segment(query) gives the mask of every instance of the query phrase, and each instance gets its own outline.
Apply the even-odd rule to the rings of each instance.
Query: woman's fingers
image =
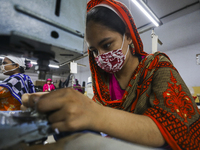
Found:
[[[27,94],[23,94],[21,100],[22,98],[22,105],[26,107],[30,107],[28,106],[29,104],[29,95],[31,94],[25,93]]]
[[[48,119],[54,129],[56,128],[60,131],[72,131],[86,129],[93,125],[91,125],[95,115],[93,114],[97,111],[92,107],[95,103],[81,93],[71,88],[62,88],[64,89],[57,90],[49,93],[47,92],[28,94],[23,95],[22,99],[23,103],[22,109],[28,107],[32,107],[36,108],[39,112],[45,113],[48,115]]]
[[[73,90],[67,88],[63,88],[65,89],[61,89],[56,91],[51,92],[48,94],[41,96],[38,103],[37,104],[38,111],[42,112],[46,112],[60,109],[68,102],[71,97],[70,95],[73,93]],[[76,97],[76,96],[77,95],[73,96]]]
[[[20,108],[22,110],[26,110],[28,108],[23,105],[21,105]]]
[[[46,94],[49,92],[36,92],[38,93],[33,93],[31,94],[27,93],[22,95],[22,108],[26,108],[33,107],[31,108],[35,107],[35,103],[38,101],[41,96]]]
[[[58,122],[51,124],[51,127],[54,131],[55,129],[58,130],[60,132],[66,131],[70,131],[71,132],[76,130],[77,129],[73,126],[68,125],[63,121],[59,122]]]
[[[64,121],[67,115],[68,114],[66,114],[64,109],[63,109],[56,111],[50,114],[48,118],[49,122],[52,123],[63,121]]]

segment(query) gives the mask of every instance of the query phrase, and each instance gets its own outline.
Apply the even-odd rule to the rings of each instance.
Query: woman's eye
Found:
[[[111,43],[107,43],[109,44],[105,44],[104,47],[106,49],[108,49],[110,47]]]

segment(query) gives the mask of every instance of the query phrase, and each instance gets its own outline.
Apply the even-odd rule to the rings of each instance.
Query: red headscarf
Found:
[[[120,16],[123,20],[129,30],[135,48],[131,48],[131,52],[134,54],[136,53],[140,55],[146,56],[148,54],[147,53],[143,51],[143,45],[136,27],[132,16],[126,6],[119,2],[114,0],[92,0],[88,2],[87,7],[87,12],[88,12],[93,8],[99,4],[103,4],[107,5],[116,11]],[[106,85],[105,81],[103,81],[102,75],[94,59],[93,53],[88,50],[89,56],[90,68],[92,73],[93,83],[94,96],[93,100],[97,100],[98,101],[104,105],[108,105],[112,107],[119,107],[120,104],[121,106],[122,100],[115,101],[111,101],[110,99],[108,85]]]
[[[114,9],[123,19],[125,21],[126,25],[128,28],[131,35],[132,39],[135,49],[135,52],[133,52],[141,55],[147,55],[147,53],[143,51],[143,44],[141,40],[138,32],[134,22],[133,18],[131,14],[125,5],[117,1],[113,0],[92,0],[88,2],[87,7],[87,12],[88,12],[94,7],[99,4],[104,4],[108,5]],[[132,49],[133,51],[134,51],[134,49]]]

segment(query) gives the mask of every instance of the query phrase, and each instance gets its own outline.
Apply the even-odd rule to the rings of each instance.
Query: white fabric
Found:
[[[103,3],[99,4],[92,8],[91,10],[96,7],[101,6],[105,7],[111,10],[119,16],[124,23],[125,23],[124,19],[123,18],[120,13],[119,13],[113,8],[107,4],[106,3]]]
[[[2,73],[4,73],[12,71],[18,69],[16,68],[9,70],[5,70],[5,66],[12,65],[13,63],[10,64],[2,65],[1,66]]]
[[[48,91],[51,91],[50,86],[49,84],[48,87]]]
[[[25,62],[25,58],[16,57],[14,56],[9,55],[7,56],[6,57],[11,60],[15,63],[19,64],[19,66],[23,67],[25,70],[26,67]]]

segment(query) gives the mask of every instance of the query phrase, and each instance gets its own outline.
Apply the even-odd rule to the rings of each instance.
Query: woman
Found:
[[[43,88],[43,92],[51,91],[55,89],[55,87],[52,83],[52,81],[49,77],[46,82],[46,84],[44,84]]]
[[[4,75],[8,75],[11,76],[7,78],[2,82],[0,84],[0,111],[9,111],[20,110],[20,107],[22,103],[21,100],[22,95],[25,93],[34,93],[35,91],[34,86],[29,76],[22,73],[26,72],[25,71],[25,69],[29,69],[31,66],[30,61],[26,60],[26,59],[13,56],[6,56],[2,62],[1,69]]]
[[[75,79],[75,84],[73,86],[74,89],[82,93],[83,93],[83,91],[80,84],[79,85],[78,79]]]
[[[199,113],[193,98],[184,82],[168,57],[163,53],[148,54],[143,51],[143,45],[136,28],[132,17],[128,10],[122,3],[112,0],[91,0],[87,6],[86,38],[89,49],[89,57],[90,67],[92,74],[92,78],[94,95],[93,99],[96,103],[72,89],[62,89],[42,96],[39,94],[30,96],[26,95],[23,97],[25,107],[31,101],[38,101],[37,106],[38,110],[45,113],[54,110],[58,110],[51,114],[48,118],[52,125],[52,128],[56,128],[60,131],[74,131],[87,129],[104,132],[110,136],[135,143],[156,147],[161,147],[169,145],[174,149],[199,149],[200,138],[200,126]]]

